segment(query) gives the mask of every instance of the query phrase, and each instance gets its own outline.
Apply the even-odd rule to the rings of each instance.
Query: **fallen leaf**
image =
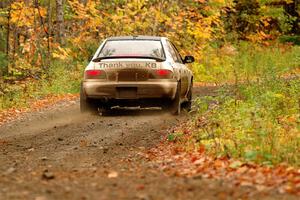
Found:
[[[117,178],[118,176],[118,172],[114,171],[112,171],[108,174],[108,178]]]
[[[240,161],[235,161],[231,163],[229,167],[235,169],[241,167],[243,163]]]

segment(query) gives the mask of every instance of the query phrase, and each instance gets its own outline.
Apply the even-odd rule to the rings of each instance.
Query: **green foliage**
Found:
[[[287,33],[291,33],[295,34],[299,33],[299,23],[300,19],[299,10],[299,2],[294,0],[285,0],[281,1],[273,0],[238,0],[240,1],[233,0],[230,5],[223,9],[223,15],[221,15],[227,35],[225,37],[226,39],[231,41],[240,39],[254,41],[258,41],[271,39],[279,35]]]
[[[5,51],[6,44],[5,37],[5,31],[2,29],[0,29],[0,51],[1,53]]]
[[[232,96],[222,96],[218,97],[219,105],[212,109],[208,109],[204,116],[208,119],[208,123],[198,129],[194,136],[198,142],[207,146],[210,152],[219,155],[226,155],[236,158],[242,158],[248,161],[253,161],[269,165],[284,162],[300,167],[300,158],[299,154],[300,144],[300,98],[299,94],[300,88],[300,79],[286,81],[278,79],[273,80],[264,82],[257,84],[243,85],[238,88],[236,95]]]
[[[240,36],[241,35],[243,37],[245,33],[251,33],[256,31],[258,27],[257,25],[259,20],[259,7],[260,7],[257,1],[255,0],[242,0],[236,2],[234,7],[235,13],[232,17],[234,19],[231,19],[233,25],[232,29],[236,30]]]
[[[57,94],[74,93],[78,93],[80,88],[80,84],[82,77],[84,67],[84,63],[80,62],[74,62],[72,61],[68,63],[60,61],[55,61],[52,66],[50,70],[48,75],[50,81],[42,81],[42,90],[35,93],[40,95],[41,96],[42,96],[46,94]]]
[[[240,42],[236,45],[228,44],[224,44],[221,48],[217,48],[209,46],[205,49],[201,63],[195,63],[192,67],[196,81],[205,82],[209,82],[219,84],[226,82],[230,82],[232,83],[236,81],[242,82],[259,81],[263,78],[273,79],[273,76],[282,76],[286,75],[292,71],[298,69],[300,65],[300,50],[299,46],[294,46],[287,44],[288,45],[277,43],[277,42],[268,46],[247,42]]]
[[[283,35],[285,36],[281,36],[279,39],[280,42],[285,43],[292,43],[294,45],[300,45],[300,36],[298,35]]]
[[[7,75],[7,70],[8,62],[6,54],[5,54],[1,52],[0,53],[0,75],[5,76],[3,75]]]
[[[179,142],[183,137],[183,133],[172,133],[167,136],[167,140],[171,142]]]

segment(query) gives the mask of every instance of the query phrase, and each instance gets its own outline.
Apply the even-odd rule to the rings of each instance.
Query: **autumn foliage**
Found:
[[[298,1],[289,0],[279,1],[274,0],[262,1],[255,0],[247,1],[199,0],[191,1],[187,0],[181,1],[159,0],[143,1],[131,0],[121,0],[109,2],[105,1],[83,0],[69,0],[65,1],[59,0],[7,0],[0,3],[0,22],[1,28],[0,33],[1,37],[0,44],[2,81],[13,78],[22,79],[33,76],[40,77],[48,72],[56,59],[64,61],[70,59],[81,62],[88,59],[99,43],[106,37],[118,35],[156,35],[167,36],[176,44],[183,54],[189,54],[193,53],[198,60],[204,59],[205,53],[210,46],[222,47],[239,40],[245,40],[267,44],[267,40],[273,40],[284,34],[299,34],[299,5]],[[295,42],[299,41],[296,37]]]
[[[205,99],[196,100],[195,107],[198,112],[196,120],[204,118],[208,123],[195,128],[191,140],[196,145],[206,145],[206,149],[215,154],[227,154],[232,157],[270,165],[285,162],[299,167],[299,81],[300,51],[299,0],[229,0],[119,0],[113,1],[91,0],[4,0],[0,2],[0,109],[26,107],[32,99],[41,99],[48,95],[58,95],[78,92],[83,69],[102,40],[110,36],[123,35],[156,35],[169,37],[180,50],[182,55],[193,54],[197,62],[191,66],[195,76],[195,81],[217,85],[229,85],[231,89],[221,87],[217,98],[210,100]],[[217,102],[216,107],[212,110],[207,102]]]

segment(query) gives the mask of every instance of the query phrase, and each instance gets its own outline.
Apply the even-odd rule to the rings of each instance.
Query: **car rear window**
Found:
[[[120,56],[137,57],[148,57],[165,58],[164,52],[160,41],[142,40],[118,40],[114,41],[107,41],[101,51],[98,57],[116,57]]]

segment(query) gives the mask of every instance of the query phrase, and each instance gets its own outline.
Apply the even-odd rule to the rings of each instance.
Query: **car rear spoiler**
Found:
[[[98,57],[92,60],[94,62],[100,62],[105,59],[111,59],[126,58],[130,58],[145,59],[153,59],[157,61],[158,62],[162,62],[166,60],[165,58],[156,57],[146,56],[106,56],[102,57]]]

